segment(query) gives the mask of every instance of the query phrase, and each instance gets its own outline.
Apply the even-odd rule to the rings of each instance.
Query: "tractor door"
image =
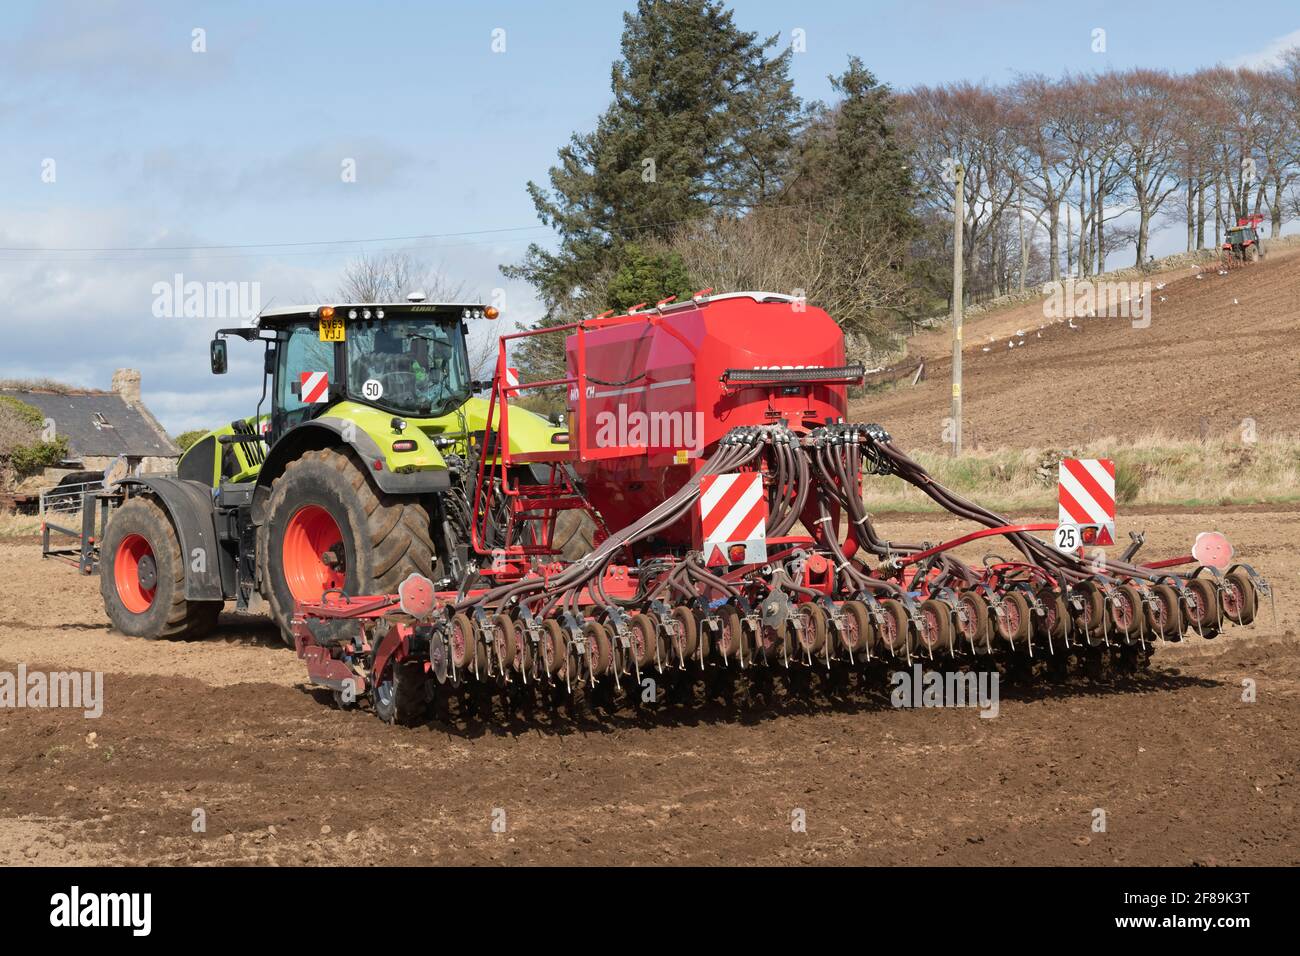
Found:
[[[277,358],[274,387],[271,443],[276,443],[285,432],[310,419],[329,406],[331,390],[338,384],[336,366],[336,344],[320,340],[317,327],[314,323],[291,326],[282,333],[277,348]]]

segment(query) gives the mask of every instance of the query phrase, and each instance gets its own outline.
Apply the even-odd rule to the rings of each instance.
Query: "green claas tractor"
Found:
[[[288,644],[295,601],[316,601],[331,588],[355,594],[390,593],[413,571],[454,588],[475,568],[469,552],[470,505],[490,404],[473,394],[488,384],[472,381],[466,346],[469,322],[496,316],[496,309],[477,304],[412,303],[328,305],[264,311],[253,326],[219,330],[210,346],[212,372],[226,372],[228,336],[264,343],[263,390],[255,414],[209,432],[183,454],[176,475],[129,477],[115,488],[120,499],[99,542],[101,591],[110,620],[123,633],[150,638],[203,633],[228,601],[245,611],[261,594]],[[510,415],[511,451],[552,451],[565,446],[563,429],[519,408]]]

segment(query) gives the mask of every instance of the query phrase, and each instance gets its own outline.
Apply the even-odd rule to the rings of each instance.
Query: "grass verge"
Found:
[[[920,452],[913,456],[941,485],[996,512],[1041,510],[1044,520],[1054,520],[1056,512],[1057,467],[1062,457],[1115,459],[1118,508],[1148,506],[1213,507],[1234,504],[1288,504],[1300,501],[1300,438],[1287,436],[1247,443],[1217,437],[1198,442],[1153,434],[1135,442],[1105,438],[1074,448],[980,449],[966,452],[959,460],[938,452]],[[926,495],[896,477],[867,477],[863,497],[874,512],[941,511]]]

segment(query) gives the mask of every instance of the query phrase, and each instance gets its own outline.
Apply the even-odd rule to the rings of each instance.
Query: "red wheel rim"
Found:
[[[1058,625],[1058,617],[1057,613],[1058,609],[1055,599],[1048,598],[1044,607],[1045,612],[1044,623],[1049,632],[1054,632]]]
[[[880,631],[882,643],[892,651],[897,643],[898,633],[898,627],[896,619],[890,614],[886,614],[881,624]]]
[[[928,649],[938,646],[939,640],[940,620],[937,612],[931,608],[927,608],[922,611],[922,638]]]
[[[856,651],[859,647],[861,637],[857,619],[852,613],[844,612],[841,633],[842,641],[847,651]]]
[[[799,643],[802,650],[810,652],[817,650],[814,618],[812,613],[799,609],[802,617],[802,627],[799,631]]]
[[[293,597],[298,601],[318,601],[326,590],[333,588],[343,588],[346,580],[345,572],[327,564],[322,556],[332,549],[342,556],[342,535],[338,525],[328,511],[317,505],[308,505],[299,509],[290,519],[284,534],[282,560],[286,581]]]
[[[1112,603],[1114,623],[1118,629],[1126,631],[1134,624],[1134,609],[1127,594],[1119,594]]]
[[[123,538],[118,547],[114,559],[114,582],[119,597],[124,607],[133,614],[143,614],[151,608],[156,591],[156,564],[151,546],[142,535],[132,533]],[[141,581],[141,561],[147,559],[145,566],[147,578],[152,564],[152,573],[155,583],[154,587],[145,587]]]
[[[967,601],[962,601],[959,606],[959,611],[957,618],[962,637],[972,641],[976,635],[977,625],[976,610],[973,604]]]
[[[1009,639],[1014,638],[1019,632],[1021,624],[1020,608],[1016,602],[1008,598],[1003,604],[1004,636]]]
[[[1245,602],[1239,583],[1228,579],[1226,588],[1223,593],[1222,598],[1225,614],[1229,619],[1235,622],[1240,619]]]
[[[1191,602],[1191,616],[1198,625],[1203,625],[1208,622],[1209,612],[1208,603],[1204,594],[1198,590],[1192,589],[1191,594],[1192,598]]]

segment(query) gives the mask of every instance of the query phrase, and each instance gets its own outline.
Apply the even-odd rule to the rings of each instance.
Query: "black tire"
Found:
[[[812,655],[821,653],[827,638],[827,617],[825,611],[819,604],[812,602],[806,602],[798,606],[797,611],[803,618],[803,627],[800,632],[799,645],[799,651]]]
[[[1030,637],[1032,624],[1030,606],[1024,594],[1017,590],[1011,590],[1003,596],[1001,613],[994,615],[994,625],[997,636],[1016,650],[1020,650],[1022,645],[1026,647]]]
[[[1173,641],[1180,640],[1184,629],[1184,619],[1177,591],[1167,584],[1155,584],[1152,589],[1158,609],[1147,608],[1147,620],[1153,632]]]
[[[1195,577],[1187,580],[1186,586],[1192,600],[1184,608],[1185,618],[1188,622],[1192,632],[1209,639],[1217,636],[1220,630],[1222,621],[1222,607],[1216,586],[1207,577]]]
[[[992,627],[988,602],[982,594],[974,591],[968,591],[959,598],[959,634],[966,643],[967,649],[976,654],[992,654]]]
[[[913,647],[909,616],[905,607],[898,599],[886,598],[878,602],[884,612],[882,626],[878,628],[876,636],[878,645],[882,653],[887,653],[900,658],[909,658]]]
[[[1128,643],[1138,639],[1145,634],[1145,611],[1141,593],[1134,586],[1126,584],[1116,588],[1113,598],[1109,605],[1110,619],[1114,632],[1118,634]]]
[[[714,644],[720,657],[727,663],[743,660],[748,663],[751,655],[748,639],[739,614],[733,607],[724,607],[719,612],[721,624]]]
[[[1043,606],[1045,613],[1041,616],[1035,616],[1035,629],[1040,636],[1052,642],[1064,641],[1067,636],[1067,625],[1069,618],[1069,610],[1063,595],[1049,587],[1043,587],[1037,594],[1038,599]]]
[[[290,463],[273,484],[264,522],[258,529],[258,550],[262,590],[286,645],[294,646],[290,626],[296,600],[285,573],[285,534],[295,516],[309,508],[324,509],[341,535],[344,553],[337,583],[350,595],[395,593],[399,584],[411,573],[432,574],[435,551],[428,509],[418,499],[384,494],[376,490],[348,452],[327,449],[309,451]],[[319,600],[319,595],[306,593],[304,584],[297,585],[303,600]]]
[[[941,601],[933,599],[927,599],[920,604],[919,611],[922,627],[921,631],[917,636],[919,649],[929,656],[937,652],[944,653],[949,652],[952,646],[952,616],[948,605]]]
[[[421,662],[405,661],[388,667],[384,678],[376,684],[372,693],[372,705],[377,716],[386,723],[411,726],[420,722],[429,714],[431,699],[429,691],[429,678]]]
[[[696,656],[701,635],[701,629],[694,613],[689,607],[679,606],[672,609],[671,615],[674,620],[674,632],[670,637],[673,653],[679,664],[683,665]]]
[[[552,618],[542,621],[543,635],[541,647],[544,668],[549,675],[561,679],[568,660],[568,640],[564,630],[557,621]]]
[[[848,653],[851,660],[868,651],[874,641],[874,627],[866,605],[858,601],[846,601],[842,606],[844,626],[839,635],[841,644]]]
[[[629,622],[631,630],[631,650],[638,667],[643,670],[658,662],[662,664],[662,658],[659,654],[659,628],[655,621],[645,613],[637,612],[630,616]]]
[[[1076,591],[1082,599],[1083,607],[1075,616],[1075,630],[1083,635],[1084,641],[1090,646],[1102,645],[1106,634],[1105,615],[1105,594],[1095,581],[1085,581],[1076,586]]]
[[[114,627],[123,634],[150,639],[202,636],[214,627],[224,601],[187,601],[185,597],[185,570],[175,529],[163,509],[149,497],[134,497],[114,511],[100,548],[100,588],[106,611]],[[142,579],[154,584],[152,588],[143,588]],[[141,559],[147,555],[149,563],[144,565]]]
[[[1223,618],[1234,624],[1249,625],[1255,620],[1257,609],[1257,594],[1253,583],[1245,572],[1238,569],[1225,576],[1228,592],[1219,596],[1224,611]]]
[[[583,626],[582,632],[587,644],[589,667],[596,678],[600,678],[612,672],[614,663],[613,644],[609,630],[600,622],[590,618]]]

